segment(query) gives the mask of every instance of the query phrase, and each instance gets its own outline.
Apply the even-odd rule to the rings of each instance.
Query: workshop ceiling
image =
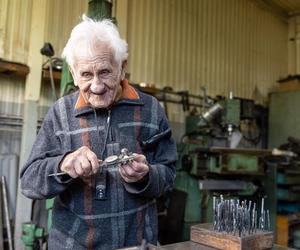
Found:
[[[274,8],[277,8],[284,12],[288,15],[291,16],[300,13],[300,0],[263,0],[266,4],[273,5]]]

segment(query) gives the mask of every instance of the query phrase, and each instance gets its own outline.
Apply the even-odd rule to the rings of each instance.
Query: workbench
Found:
[[[177,243],[163,246],[157,247],[150,247],[150,250],[217,250],[214,248],[203,245],[191,241],[187,241],[185,242]],[[273,250],[296,250],[293,248],[283,247],[278,245],[274,245],[272,249]]]

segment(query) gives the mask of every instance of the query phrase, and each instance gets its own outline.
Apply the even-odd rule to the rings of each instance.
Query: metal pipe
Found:
[[[7,234],[9,246],[9,250],[13,250],[13,246],[11,230],[11,226],[9,216],[8,203],[7,192],[6,185],[6,181],[5,176],[2,176],[1,180],[2,182],[3,197],[4,209],[5,215],[5,219],[7,230]]]

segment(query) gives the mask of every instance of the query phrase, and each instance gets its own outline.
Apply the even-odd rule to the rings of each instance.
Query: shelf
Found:
[[[30,71],[29,67],[27,65],[15,62],[8,61],[1,59],[0,60],[0,74],[4,75],[9,76],[13,75],[21,77],[26,77],[27,75]]]

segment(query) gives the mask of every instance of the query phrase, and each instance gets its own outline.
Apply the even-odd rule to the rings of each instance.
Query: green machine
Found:
[[[253,148],[238,148],[237,146],[242,138],[240,127],[241,119],[246,116],[243,113],[241,100],[231,97],[227,99],[224,98],[216,102],[203,113],[198,115],[186,116],[186,133],[178,147],[177,175],[174,188],[187,193],[187,195],[184,218],[184,232],[181,240],[189,240],[189,227],[194,224],[208,222],[212,221],[212,196],[222,194],[231,197],[253,198],[254,193],[257,199],[260,196],[268,195],[266,190],[272,185],[268,183],[262,183],[267,173],[270,177],[269,180],[274,184],[273,172],[266,173],[263,162],[263,157],[270,154],[270,150],[257,149]],[[251,118],[251,107],[246,108],[247,116]]]
[[[22,226],[22,234],[21,238],[25,246],[25,250],[29,250],[40,249],[40,244],[42,244],[38,241],[41,240],[44,238],[44,229],[42,228],[37,227],[35,224],[31,223],[23,223]]]

